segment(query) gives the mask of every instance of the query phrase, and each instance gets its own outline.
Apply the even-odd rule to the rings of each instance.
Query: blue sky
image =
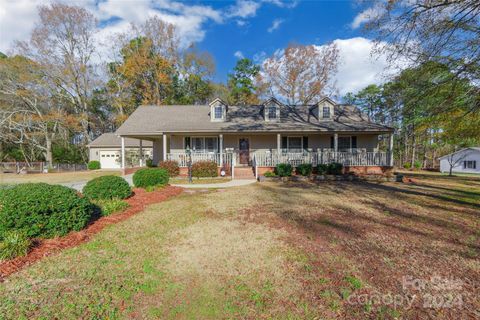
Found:
[[[303,44],[320,46],[330,42],[336,43],[340,51],[340,61],[338,73],[335,79],[340,96],[349,91],[356,91],[371,83],[379,83],[385,80],[383,69],[389,65],[383,56],[372,59],[370,53],[374,43],[360,32],[362,24],[368,20],[368,13],[375,11],[375,6],[368,3],[360,8],[357,1],[295,1],[277,0],[191,1],[153,0],[64,0],[62,1],[88,8],[100,22],[98,26],[98,39],[105,40],[110,35],[127,29],[130,23],[141,23],[148,17],[157,16],[166,21],[176,25],[183,47],[193,42],[201,49],[208,51],[214,56],[217,68],[215,81],[224,81],[240,56],[249,57],[260,63],[276,51],[285,47],[291,42]],[[51,0],[0,0],[0,51],[9,53],[13,40],[26,40],[38,19],[36,6],[51,2]]]

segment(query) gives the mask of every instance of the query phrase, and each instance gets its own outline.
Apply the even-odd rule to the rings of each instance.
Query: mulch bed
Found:
[[[123,221],[136,214],[144,210],[146,206],[164,201],[183,192],[184,188],[168,186],[157,191],[147,192],[143,189],[133,189],[134,195],[126,200],[130,206],[122,212],[99,218],[89,225],[86,229],[79,231],[71,231],[67,236],[50,239],[37,240],[33,249],[25,256],[2,262],[0,262],[0,282],[3,282],[7,276],[45,257],[58,252],[64,249],[73,247],[89,240],[94,235],[103,230],[106,226]]]

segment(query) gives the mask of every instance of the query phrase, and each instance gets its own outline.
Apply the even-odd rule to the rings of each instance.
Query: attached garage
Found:
[[[102,169],[121,169],[121,138],[113,133],[104,133],[88,145],[89,149],[89,161],[95,160],[99,161]],[[136,139],[125,138],[125,144],[127,157],[127,166],[132,167],[138,166],[140,161],[140,140]],[[142,140],[143,161],[149,158],[152,158],[152,154],[153,142],[146,140]]]

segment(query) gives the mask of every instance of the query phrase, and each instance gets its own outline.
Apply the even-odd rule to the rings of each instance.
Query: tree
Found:
[[[93,135],[93,115],[90,108],[91,97],[96,86],[96,78],[92,58],[95,52],[94,35],[96,31],[96,20],[92,14],[84,8],[57,3],[39,6],[39,22],[33,30],[29,42],[16,42],[17,52],[29,58],[42,66],[42,70],[46,81],[45,87],[54,95],[60,95],[64,102],[68,103],[77,116],[81,126],[82,139],[86,142],[90,142]]]
[[[256,77],[258,76],[260,71],[260,67],[247,58],[243,58],[238,60],[235,67],[232,73],[228,75],[228,87],[230,91],[230,95],[228,101],[232,104],[254,104],[258,103],[258,98],[255,93],[256,89],[255,82]]]
[[[480,109],[480,91],[478,85],[480,78],[480,18],[480,6],[478,1],[472,0],[440,1],[417,0],[413,1],[403,0],[395,0],[393,1],[376,3],[371,20],[366,25],[366,31],[376,36],[378,53],[388,53],[391,62],[400,61],[407,59],[417,65],[430,61],[436,62],[446,66],[451,70],[454,76],[444,80],[452,82],[468,79],[477,85],[470,88],[472,94],[478,97],[471,101],[470,109]],[[449,105],[443,105],[444,109],[448,109]]]
[[[262,70],[263,81],[269,85],[273,94],[278,95],[284,99],[289,105],[304,104],[308,104],[321,98],[337,70],[338,52],[338,47],[334,44],[329,44],[319,47],[314,46],[290,45],[281,52],[277,52],[263,63]]]

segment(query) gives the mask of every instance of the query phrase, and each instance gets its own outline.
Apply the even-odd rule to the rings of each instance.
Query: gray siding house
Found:
[[[258,174],[258,168],[271,168],[279,163],[288,162],[294,165],[302,163],[311,163],[315,165],[322,163],[339,162],[348,167],[392,167],[391,149],[393,128],[372,122],[354,106],[338,104],[328,98],[324,98],[314,105],[287,106],[272,98],[259,105],[232,106],[217,98],[207,105],[140,106],[122,125],[116,132],[124,143],[128,139],[134,139],[151,141],[153,145],[152,155],[154,163],[164,160],[177,160],[182,168],[187,165],[187,161],[191,156],[192,161],[209,160],[216,161],[219,167],[227,166],[236,167],[251,167]],[[388,135],[390,150],[382,153],[378,148],[380,135]]]

